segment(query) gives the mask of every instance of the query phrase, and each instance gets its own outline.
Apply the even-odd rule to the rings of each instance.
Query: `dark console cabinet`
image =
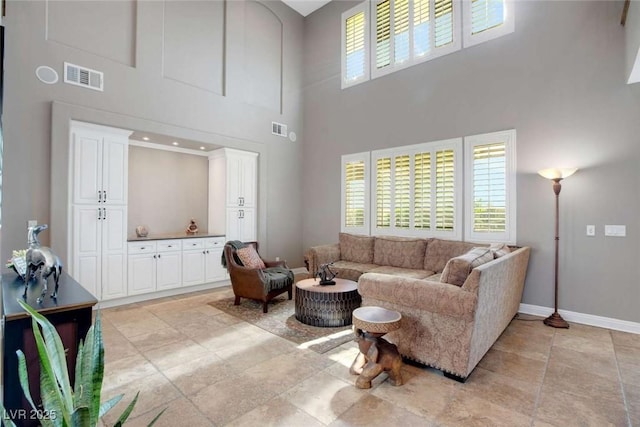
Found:
[[[16,352],[19,348],[24,352],[28,368],[30,389],[35,402],[40,403],[39,382],[39,359],[32,329],[31,317],[18,304],[17,299],[21,299],[24,291],[24,282],[14,274],[4,274],[2,278],[2,316],[4,324],[3,333],[3,369],[2,373],[3,383],[3,400],[6,411],[18,426],[39,425],[38,413],[34,412],[25,398],[18,378],[18,361]],[[53,279],[49,280],[49,290],[42,303],[38,304],[36,300],[42,289],[39,279],[30,281],[26,302],[47,318],[56,328],[67,351],[67,363],[72,383],[74,379],[75,361],[79,342],[84,338],[92,322],[92,308],[97,302],[96,298],[64,272],[61,277],[58,297],[55,301],[49,296],[53,287]]]

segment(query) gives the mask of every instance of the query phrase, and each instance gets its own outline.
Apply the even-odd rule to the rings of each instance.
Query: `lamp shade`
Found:
[[[561,180],[566,178],[574,174],[578,169],[576,168],[547,168],[549,169],[538,170],[538,174],[543,177],[552,180]]]

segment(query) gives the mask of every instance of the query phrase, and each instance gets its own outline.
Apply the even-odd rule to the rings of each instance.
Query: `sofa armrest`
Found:
[[[312,247],[303,255],[308,264],[308,270],[314,277],[318,270],[318,267],[322,264],[328,263],[340,260],[340,247],[338,243],[335,244],[323,245]]]
[[[399,305],[422,310],[437,314],[458,318],[468,321],[474,320],[477,299],[476,294],[464,290],[457,286],[444,283],[421,279],[406,278],[378,273],[364,273],[358,281],[358,291],[362,296]]]

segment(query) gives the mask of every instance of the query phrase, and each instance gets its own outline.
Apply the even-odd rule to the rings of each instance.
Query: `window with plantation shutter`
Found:
[[[375,185],[376,211],[375,228],[387,228],[391,226],[391,197],[392,191],[391,168],[391,158],[386,157],[376,159],[376,180]]]
[[[453,149],[446,149],[436,151],[435,174],[435,229],[441,231],[453,231],[455,226],[455,198],[456,194],[455,169],[455,155]]]
[[[431,230],[431,152],[420,152],[415,154],[414,167],[414,227],[419,230]]]
[[[358,154],[342,156],[342,213],[341,211],[342,220],[341,231],[359,234],[369,234],[369,153],[360,153]]]
[[[515,212],[516,203],[515,196],[515,130],[465,137],[465,155],[466,159],[465,182],[467,196],[465,206],[466,217],[465,234],[469,240],[478,241],[499,241],[511,243],[516,243]]]
[[[472,46],[513,32],[515,27],[514,23],[513,0],[463,0],[463,38],[465,47]]]
[[[409,229],[411,222],[411,163],[409,154],[408,155],[396,156],[394,162],[395,166],[394,205],[394,219],[396,228]]]
[[[341,48],[342,62],[342,88],[365,81],[369,79],[369,41],[368,16],[369,12],[368,3],[365,2],[357,6],[342,14],[342,44]]]

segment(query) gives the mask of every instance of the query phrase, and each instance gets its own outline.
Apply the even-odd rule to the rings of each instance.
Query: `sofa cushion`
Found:
[[[374,253],[374,237],[370,236],[363,236],[345,233],[339,233],[340,254],[341,260],[359,263],[373,263]]]
[[[413,269],[422,269],[424,264],[424,258],[427,241],[423,239],[384,236],[379,236],[375,238],[374,249],[374,263],[381,266],[389,266]]]
[[[395,276],[419,279],[424,279],[434,274],[433,272],[421,269],[411,269],[398,267],[388,266],[381,266],[369,271],[373,273],[393,275]]]
[[[443,271],[446,264],[450,259],[463,254],[467,252],[478,244],[463,242],[438,239],[432,239],[427,246],[424,261],[424,269],[440,273]]]
[[[255,268],[262,269],[266,268],[266,266],[253,246],[249,245],[245,247],[237,250],[237,254],[244,267],[251,268]]]
[[[489,248],[492,252],[494,257],[496,259],[507,254],[511,252],[511,251],[507,244],[503,243],[492,243]]]
[[[441,275],[441,282],[458,286],[462,286],[473,268],[493,260],[494,258],[493,252],[487,247],[476,247],[464,254],[450,259],[447,263]]]
[[[359,277],[364,273],[368,272],[374,269],[379,266],[374,264],[358,263],[348,261],[344,261],[340,260],[342,261],[337,261],[330,267],[333,272],[337,273],[337,277],[349,280],[358,281]]]

